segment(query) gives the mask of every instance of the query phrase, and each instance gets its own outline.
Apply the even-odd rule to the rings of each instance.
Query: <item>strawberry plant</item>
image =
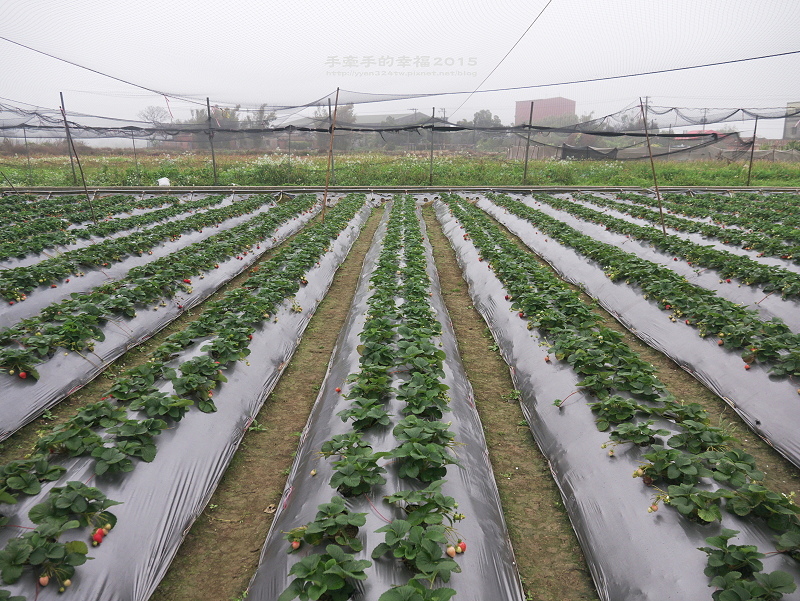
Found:
[[[729,447],[730,443],[735,442],[737,439],[726,432],[724,428],[711,426],[706,424],[686,419],[681,424],[684,431],[673,436],[668,440],[668,444],[675,448],[685,449],[689,452],[694,453],[701,453],[710,450],[725,450]]]
[[[668,448],[661,445],[653,445],[652,450],[643,456],[650,462],[641,466],[634,474],[648,478],[650,482],[662,480],[671,484],[685,483],[690,484],[696,484],[702,477],[709,477],[713,474],[703,463],[699,456],[687,453],[677,449]]]
[[[428,588],[423,583],[424,577],[416,576],[404,585],[394,587],[385,592],[379,597],[378,601],[448,601],[456,594],[455,590],[446,587],[434,588]]]
[[[735,490],[735,494],[725,507],[730,511],[740,516],[754,515],[764,519],[771,528],[779,532],[787,531],[790,527],[797,524],[797,517],[800,513],[800,507],[794,504],[791,496],[772,491],[761,484],[753,482],[744,485]]]
[[[76,526],[77,522],[67,522],[63,528],[46,523],[9,541],[4,549],[0,551],[0,576],[5,584],[13,584],[21,578],[26,568],[30,568],[36,578],[43,576],[56,579],[62,584],[73,577],[76,568],[87,561],[88,547],[83,541],[72,541],[64,543],[57,541],[64,530]]]
[[[444,525],[411,525],[410,521],[397,519],[375,531],[385,534],[385,541],[376,546],[372,553],[371,557],[376,560],[388,554],[402,562],[408,569],[426,580],[432,585],[437,578],[448,583],[452,573],[460,573],[461,569],[455,561],[445,555],[442,547],[448,543]]]
[[[603,400],[588,405],[597,416],[596,422],[598,430],[603,431],[607,430],[610,426],[622,423],[630,420],[635,416],[639,414],[647,414],[652,413],[650,409],[630,399],[625,398],[618,395],[613,395]]]
[[[296,576],[287,589],[279,596],[277,601],[290,601],[298,597],[302,601],[347,601],[355,590],[352,580],[366,580],[364,569],[371,566],[372,562],[365,560],[356,560],[353,555],[345,553],[339,546],[331,544],[326,547],[326,553],[308,555],[292,566],[288,576]]]
[[[668,430],[661,428],[651,428],[656,420],[648,420],[638,423],[634,423],[628,422],[619,424],[610,434],[610,442],[615,445],[626,443],[632,443],[639,446],[648,446],[654,444],[657,440],[656,436],[665,436],[669,434]]]
[[[165,419],[170,419],[176,422],[181,420],[189,410],[194,403],[192,400],[179,397],[175,395],[169,395],[160,391],[149,391],[145,393],[137,396],[130,402],[130,409],[144,412],[147,416]]]
[[[77,481],[69,481],[62,487],[54,487],[49,491],[47,499],[31,508],[28,515],[32,522],[36,524],[54,524],[64,528],[65,524],[74,521],[81,527],[100,527],[108,525],[112,527],[116,524],[116,516],[106,509],[121,503],[109,499],[100,490]]]
[[[754,457],[741,449],[731,448],[725,451],[707,451],[700,456],[713,471],[713,477],[717,482],[724,483],[734,487],[741,487],[749,482],[762,481],[765,476],[763,472],[757,469]]]
[[[318,511],[314,520],[305,526],[303,538],[307,543],[314,545],[320,544],[325,540],[331,541],[342,547],[348,547],[357,553],[363,549],[363,543],[356,537],[360,528],[366,523],[366,513],[352,513],[346,508],[344,500],[340,497],[334,495],[329,503],[325,503],[318,506]]]
[[[334,473],[330,481],[331,487],[335,488],[345,497],[355,496],[368,492],[372,486],[385,484],[386,480],[381,474],[386,471],[384,467],[378,465],[377,461],[388,455],[384,453],[373,453],[369,449],[365,452],[344,456],[339,460],[333,463]]]
[[[758,552],[756,545],[729,545],[729,540],[737,535],[739,531],[723,528],[721,535],[706,538],[706,542],[711,546],[699,548],[708,555],[708,560],[705,574],[710,577],[720,576],[732,571],[739,572],[742,577],[749,578],[756,572],[763,570],[761,559],[765,557],[763,553]]]
[[[412,526],[442,524],[446,519],[450,527],[465,517],[457,512],[458,504],[454,498],[443,494],[440,489],[446,480],[441,479],[433,482],[423,489],[399,491],[385,497],[386,502],[403,508],[406,514],[406,519]]]
[[[796,587],[790,575],[779,570],[768,574],[762,573],[763,567],[761,560],[765,555],[760,553],[754,545],[731,545],[728,541],[737,535],[739,531],[723,528],[720,535],[707,538],[706,541],[710,546],[698,548],[707,554],[708,558],[705,574],[712,578],[711,585],[720,588],[711,597],[716,601],[733,601],[753,599],[774,600],[780,599],[784,595],[795,591]]]
[[[14,503],[20,494],[29,495],[37,495],[41,490],[41,482],[58,480],[66,470],[63,466],[53,465],[44,457],[39,455],[28,459],[14,460],[0,467],[0,494],[5,498],[7,503]]]
[[[668,486],[668,497],[664,499],[665,503],[674,507],[683,515],[691,520],[706,523],[721,521],[722,517],[720,507],[722,499],[729,499],[733,497],[733,492],[725,489],[719,489],[714,491],[700,489],[692,484],[681,484]]]
[[[355,398],[349,408],[339,412],[337,414],[343,421],[352,420],[354,430],[365,430],[377,425],[387,426],[390,422],[391,415],[386,412],[382,402],[368,398]]]

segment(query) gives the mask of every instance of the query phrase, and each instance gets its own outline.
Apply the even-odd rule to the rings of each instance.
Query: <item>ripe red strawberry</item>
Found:
[[[102,528],[98,528],[92,536],[93,546],[96,546],[102,543],[104,538],[105,534]]]
[[[342,388],[338,387],[334,390],[338,393],[341,393],[341,389]]]
[[[9,300],[9,305],[14,305],[15,303],[15,301],[11,300],[10,302]]]
[[[717,343],[720,347],[721,346],[724,344],[724,341],[721,339],[719,339]]]
[[[729,277],[727,280],[726,278],[726,283],[731,283],[731,279]]]
[[[301,546],[301,542],[298,540],[296,540],[291,542],[291,546],[293,550],[296,550]]]
[[[189,284],[191,283],[191,280],[187,278],[182,280],[184,281],[182,282]]]
[[[51,284],[51,286],[49,287],[53,288],[57,288],[57,285],[55,284]]]
[[[744,367],[745,370],[749,370],[751,367],[751,365],[749,364],[745,364]]]
[[[22,371],[18,374],[20,378],[25,379],[26,379],[28,374],[26,372]]]
[[[505,300],[508,300],[506,301],[510,300],[511,296],[510,298],[510,295],[506,294],[508,295],[505,295]]]
[[[544,360],[549,363],[551,360],[549,355],[545,356]]]
[[[466,551],[467,546],[465,542],[463,541],[459,541],[458,545],[457,545],[460,549],[462,553]]]

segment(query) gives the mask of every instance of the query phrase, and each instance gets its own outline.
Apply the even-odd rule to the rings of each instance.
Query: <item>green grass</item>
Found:
[[[159,178],[167,177],[176,186],[214,185],[213,170],[210,155],[186,153],[174,155],[139,154],[138,167],[132,156],[86,156],[81,159],[88,186],[154,186]],[[258,186],[324,186],[327,161],[326,156],[293,156],[291,163],[285,155],[237,155],[220,153],[217,157],[218,180],[220,185]],[[652,187],[653,183],[649,161],[576,161],[542,160],[529,162],[527,185],[618,186]],[[415,155],[352,154],[335,157],[335,173],[330,184],[349,186],[428,186],[430,179],[429,155],[421,153]],[[436,155],[433,166],[433,185],[438,186],[499,186],[522,185],[524,164],[520,161],[508,161],[501,157],[469,157]],[[727,163],[715,161],[656,162],[658,184],[666,186],[745,186],[747,179],[747,162]],[[69,157],[32,157],[30,172],[24,155],[2,158],[0,171],[15,186],[39,186],[50,187],[74,185]],[[800,187],[800,163],[760,162],[753,164],[751,187]],[[7,188],[9,184],[0,176],[0,187]]]

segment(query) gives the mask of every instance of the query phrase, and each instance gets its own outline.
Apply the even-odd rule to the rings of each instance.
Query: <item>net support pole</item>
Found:
[[[67,122],[64,102],[63,93],[60,91],[61,109],[62,114],[64,121],[65,128],[67,139],[67,144],[70,160],[72,172],[73,180],[73,185],[77,185],[77,177],[74,164],[71,140],[69,129]]]
[[[435,107],[432,108],[431,123],[431,132],[430,155],[429,178],[429,185],[433,186],[433,168],[434,146],[434,134],[435,112]]]
[[[642,114],[649,156],[656,194],[659,210],[661,227],[664,235],[666,236],[666,231],[664,221],[663,208],[657,178],[652,151],[652,149],[647,121],[647,116],[644,105],[640,97],[640,107]]]
[[[330,162],[329,169],[331,177],[331,183],[335,186],[335,160],[332,151],[329,158]],[[329,97],[328,100],[329,123],[333,124],[334,118],[331,109],[331,102]],[[330,136],[331,140],[330,139],[331,149],[333,142],[332,140],[333,136],[333,132],[331,128]],[[338,107],[338,89],[337,87],[336,100],[336,106]],[[334,112],[336,110],[334,107]]]
[[[8,178],[4,172],[0,171],[0,172],[5,180],[9,185],[14,193],[18,193],[17,189],[15,188],[13,184]]]
[[[23,126],[23,132],[25,145],[27,162],[28,172],[28,185],[32,187],[32,170],[30,156],[28,141],[26,131],[26,130]]]
[[[137,184],[141,185],[140,171],[139,169],[137,152],[135,144],[135,137],[132,131],[131,134],[134,156],[135,162],[135,166],[137,177]]]
[[[329,184],[332,170],[333,168],[333,154],[334,136],[338,104],[339,88],[337,87],[333,113],[331,118],[329,147],[328,158],[328,168],[326,172],[326,177],[322,208],[322,221],[324,222],[325,218]]]
[[[291,171],[292,167],[291,158],[292,154],[291,153],[291,146],[292,126],[289,126],[287,130],[288,134],[288,169],[289,183],[291,183]]]
[[[523,184],[524,186],[527,182],[528,164],[530,144],[531,133],[532,123],[532,117],[534,105],[534,102],[532,101],[530,106],[529,123],[528,122],[529,127],[527,135],[524,163]]]
[[[76,148],[74,144],[66,118],[66,114],[63,105],[63,94],[62,97],[62,114],[64,119],[67,135],[68,144],[71,148],[71,152],[74,156],[81,176],[81,179],[86,196],[87,203],[89,204],[90,210],[94,223],[97,223],[97,219],[93,207],[92,200],[89,195],[85,177]]]
[[[214,183],[215,187],[218,184],[217,167],[215,157],[215,151],[213,141],[214,136],[212,116],[210,106],[210,100],[207,96],[207,106],[208,122],[209,130],[208,134],[211,151],[212,159],[212,163]]]
[[[758,115],[756,115],[755,119],[753,137],[751,147],[746,185],[749,186],[751,185],[751,174],[754,156],[754,152],[756,143],[756,136],[758,120]]]

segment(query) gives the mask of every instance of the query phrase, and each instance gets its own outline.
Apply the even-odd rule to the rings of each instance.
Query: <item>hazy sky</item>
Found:
[[[480,89],[531,86],[719,62],[800,50],[800,2],[793,0],[511,0],[480,1],[476,0],[356,0],[283,2],[243,0],[135,0],[1,0],[0,5],[0,36],[153,90],[194,97],[203,106],[208,95],[215,104],[306,104],[337,89],[378,94],[405,94],[472,91],[496,68]],[[552,86],[506,92],[466,94],[357,105],[356,114],[443,110],[449,120],[471,119],[475,111],[487,108],[510,124],[515,101],[560,96],[576,100],[578,114],[606,115],[635,104],[646,95],[654,106],[781,108],[789,101],[800,101],[800,53],[790,56],[677,72],[592,83]],[[0,98],[55,108],[63,91],[68,111],[134,119],[148,105],[164,106],[179,120],[201,105],[172,99],[83,70],[0,39]],[[782,122],[759,122],[759,134],[780,137]],[[743,132],[752,132],[752,122],[735,124]]]

